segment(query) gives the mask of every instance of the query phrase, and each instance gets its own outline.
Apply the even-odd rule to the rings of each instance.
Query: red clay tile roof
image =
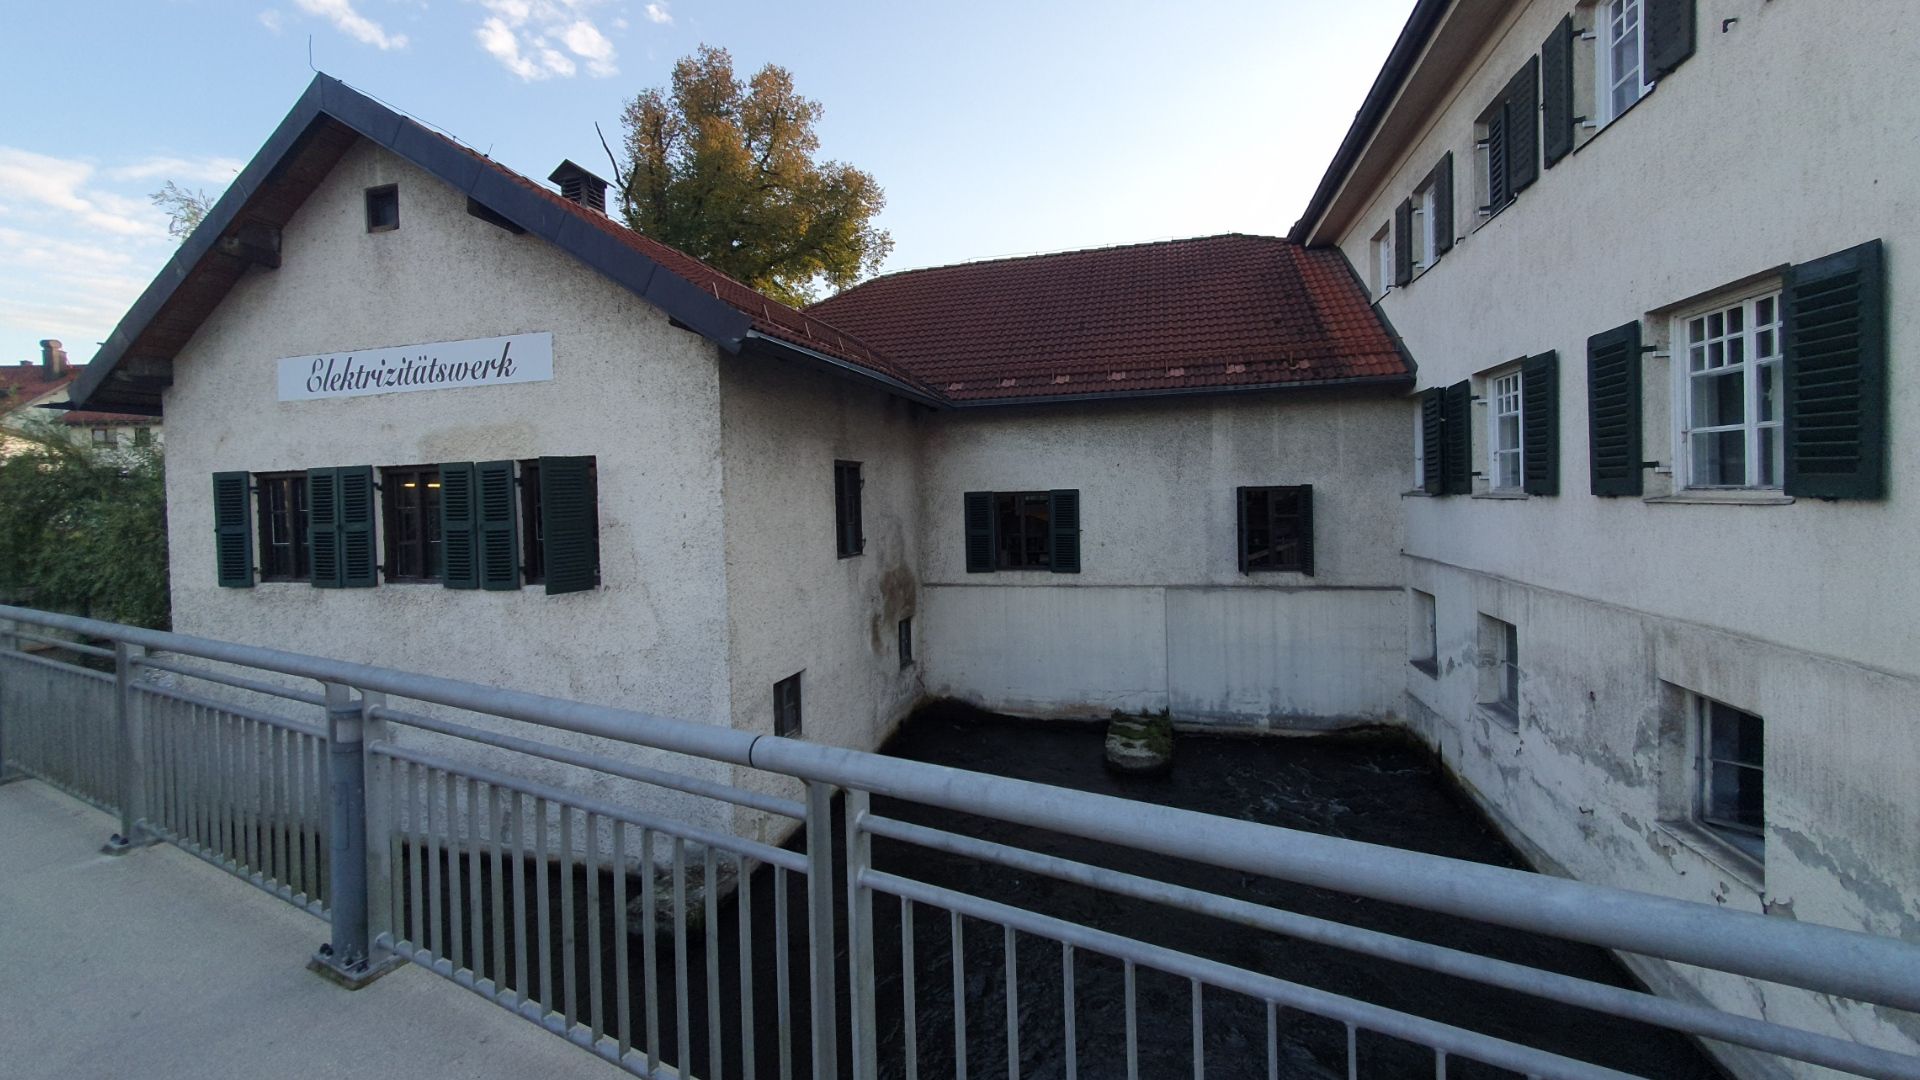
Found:
[[[550,188],[436,132],[438,138],[472,156],[507,179],[534,192],[564,212],[589,223],[750,318],[757,332],[878,372],[935,398],[939,396],[909,369],[893,361],[857,339],[805,313],[763,295],[747,285],[685,253],[631,229],[611,217],[562,197]]]
[[[807,312],[850,332],[957,402],[1391,379],[1411,374],[1395,342],[1337,249],[1306,249],[1280,237],[1226,235],[970,263],[882,276],[812,306]]]
[[[61,389],[75,381],[86,369],[86,365],[72,365],[59,377],[48,379],[40,362],[0,366],[0,413],[10,412]],[[48,411],[47,415],[59,415],[68,424],[142,424],[157,423],[156,417],[106,412],[82,412],[70,411],[55,413]]]

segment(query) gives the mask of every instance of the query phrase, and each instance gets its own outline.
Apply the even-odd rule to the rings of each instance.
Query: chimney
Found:
[[[547,179],[559,186],[561,197],[602,214],[606,212],[605,194],[609,182],[573,163],[570,159],[562,162]]]
[[[42,355],[42,364],[44,377],[50,380],[64,376],[68,369],[67,355],[60,341],[55,339],[40,340]]]

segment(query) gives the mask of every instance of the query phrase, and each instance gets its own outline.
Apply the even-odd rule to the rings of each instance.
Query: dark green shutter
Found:
[[[1435,220],[1433,224],[1434,248],[1433,258],[1437,258],[1450,251],[1454,243],[1454,184],[1453,180],[1454,160],[1452,152],[1448,152],[1442,158],[1431,175],[1430,185],[1434,193],[1433,203]]]
[[[994,497],[992,492],[967,492],[964,496],[965,568],[968,573],[992,572],[995,568],[995,526],[993,508]]]
[[[1641,495],[1642,486],[1641,326],[1638,320],[1588,338],[1588,387],[1591,487],[1592,493],[1601,496]]]
[[[316,587],[336,588],[341,586],[339,470],[334,468],[311,469],[307,472],[310,582]]]
[[[543,457],[539,459],[546,586],[548,595],[590,590],[597,584],[599,563],[596,490],[590,457]]]
[[[375,544],[374,520],[375,490],[372,466],[338,468],[340,540],[339,544],[342,587],[373,587],[376,583],[378,560]]]
[[[1470,433],[1471,387],[1468,381],[1463,380],[1446,388],[1444,400],[1443,433],[1444,451],[1444,494],[1472,494],[1471,446]]]
[[[1249,527],[1248,516],[1249,488],[1243,486],[1236,489],[1237,525],[1237,560],[1239,572],[1245,574],[1250,572],[1248,556],[1248,531]]]
[[[1080,513],[1079,492],[1075,490],[1052,490],[1049,499],[1049,515],[1051,539],[1050,567],[1053,573],[1079,573],[1081,569],[1080,540]]]
[[[217,584],[222,587],[250,588],[254,585],[253,549],[248,510],[250,478],[247,472],[220,472],[213,475]]]
[[[1482,209],[1490,214],[1499,212],[1512,198],[1509,178],[1507,124],[1505,102],[1502,98],[1487,118],[1488,182],[1488,204]]]
[[[1572,20],[1569,15],[1562,18],[1543,44],[1541,53],[1542,137],[1545,165],[1550,169],[1573,150],[1575,138],[1574,92],[1574,32]]]
[[[474,589],[479,587],[479,564],[476,533],[475,467],[472,462],[441,463],[440,517],[442,548],[442,581],[446,588]]]
[[[1422,452],[1423,471],[1422,487],[1430,495],[1445,495],[1444,406],[1444,390],[1436,387],[1424,391],[1421,396]]]
[[[1506,91],[1507,140],[1506,159],[1509,195],[1514,197],[1533,183],[1539,176],[1539,105],[1538,92],[1539,58],[1531,56]]]
[[[1411,281],[1413,269],[1412,242],[1412,204],[1410,199],[1403,201],[1396,209],[1394,219],[1395,286],[1405,286]]]
[[[1695,0],[1646,0],[1643,17],[1645,40],[1644,44],[1648,81],[1654,81],[1671,72],[1692,55],[1695,49],[1696,27]]]
[[[1526,359],[1522,367],[1522,456],[1523,490],[1529,495],[1559,495],[1559,405],[1557,353],[1549,352]]]
[[[517,521],[519,509],[512,461],[487,461],[475,466],[479,573],[480,585],[489,590],[512,590],[520,587],[520,575]]]
[[[1315,571],[1314,542],[1313,488],[1311,484],[1298,486],[1299,534],[1300,572],[1308,576],[1313,576]]]
[[[1887,426],[1887,313],[1882,242],[1877,240],[1788,270],[1783,291],[1784,491],[1791,496],[1870,499],[1885,497]]]

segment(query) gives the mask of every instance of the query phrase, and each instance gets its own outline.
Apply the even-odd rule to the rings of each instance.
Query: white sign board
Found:
[[[553,378],[552,333],[542,332],[499,337],[371,349],[352,352],[278,359],[278,400],[289,401],[545,381]]]

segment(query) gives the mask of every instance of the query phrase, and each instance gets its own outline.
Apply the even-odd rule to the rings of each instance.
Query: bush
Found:
[[[0,596],[9,602],[160,629],[170,623],[163,461],[158,447],[99,448],[75,443],[65,426],[54,420],[33,420],[19,430],[9,430],[5,457],[0,457]]]

